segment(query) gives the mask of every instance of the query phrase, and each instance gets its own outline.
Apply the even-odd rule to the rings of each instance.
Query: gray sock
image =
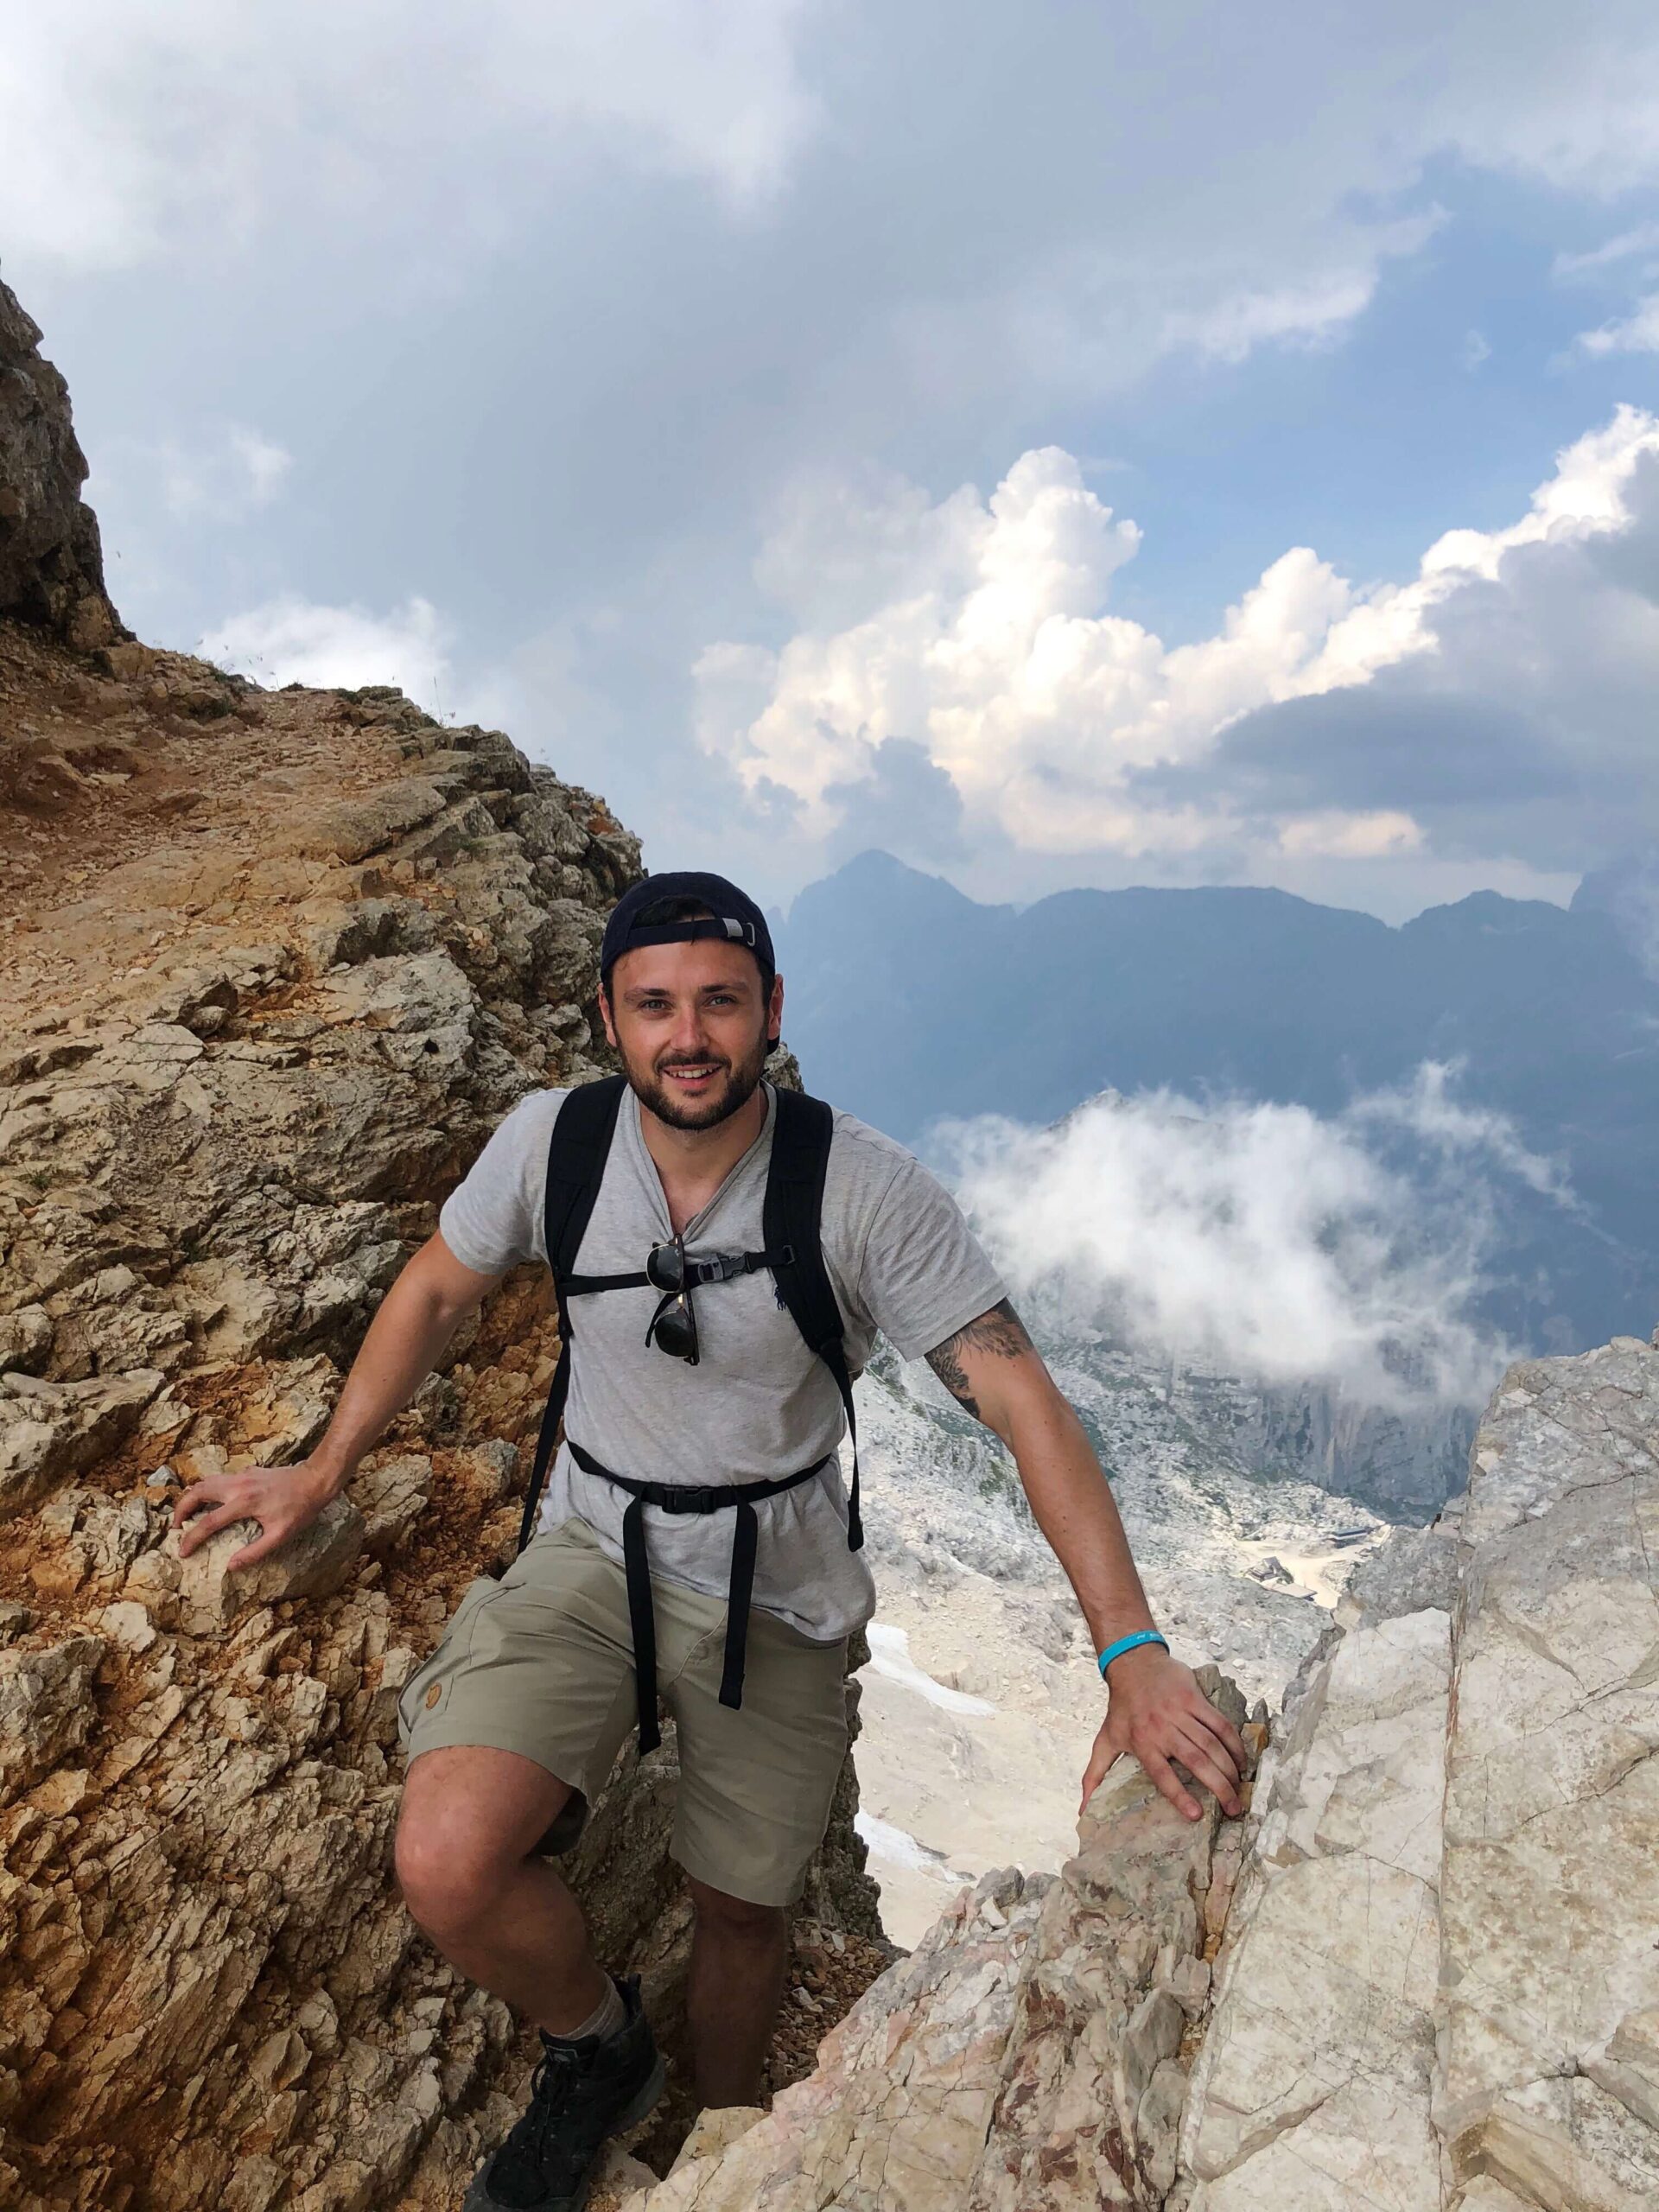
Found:
[[[617,1985],[607,1975],[605,1996],[595,2009],[583,2022],[567,2032],[549,2037],[551,2041],[562,2044],[573,2043],[595,2037],[603,2040],[619,2032],[627,2023],[626,2009]]]

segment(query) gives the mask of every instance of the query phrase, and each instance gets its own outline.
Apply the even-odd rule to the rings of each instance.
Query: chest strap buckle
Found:
[[[670,1515],[708,1515],[736,1503],[730,1487],[679,1485],[664,1485],[652,1488],[648,1500]]]

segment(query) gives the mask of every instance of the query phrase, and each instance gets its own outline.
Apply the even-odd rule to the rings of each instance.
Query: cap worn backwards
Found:
[[[753,951],[767,990],[776,971],[773,947],[765,916],[751,899],[725,878],[707,872],[677,871],[651,876],[625,893],[608,918],[601,945],[601,973],[607,989],[613,964],[626,952],[639,947],[700,939],[724,940],[743,944]],[[683,902],[694,902],[708,911],[704,918],[673,918],[674,909]]]

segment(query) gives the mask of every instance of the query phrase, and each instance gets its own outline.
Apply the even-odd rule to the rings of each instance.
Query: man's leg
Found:
[[[706,2107],[756,2104],[760,2100],[764,2067],[783,1993],[789,1944],[789,1914],[784,1908],[753,1904],[688,1877],[696,1914],[687,2005],[698,2102]]]
[[[569,2035],[604,2003],[612,1985],[593,1955],[581,1912],[569,1888],[550,1865],[531,1854],[573,1792],[535,1762],[513,1752],[474,1746],[435,1748],[413,1758],[409,1768],[397,1839],[397,1870],[406,1904],[413,1918],[451,1964],[553,2035]]]

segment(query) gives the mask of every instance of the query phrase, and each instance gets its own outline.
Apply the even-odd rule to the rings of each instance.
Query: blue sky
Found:
[[[1396,917],[1482,885],[1563,899],[1582,870],[1659,835],[1649,702],[1659,668],[1659,22],[1649,6],[1483,0],[1443,7],[1126,5],[617,0],[605,10],[511,0],[410,22],[390,0],[70,3],[14,25],[0,91],[0,263],[71,381],[118,603],[139,631],[276,680],[397,680],[435,710],[499,721],[534,755],[605,791],[660,865],[723,864],[779,899],[864,842],[945,871],[981,896],[1024,898],[1071,882],[1263,881]]]
[[[1548,456],[1624,400],[1659,400],[1659,361],[1573,354],[1574,335],[1618,312],[1629,291],[1624,265],[1568,279],[1551,276],[1557,257],[1584,251],[1659,215],[1659,198],[1642,191],[1605,203],[1434,164],[1413,203],[1445,211],[1443,224],[1418,251],[1388,265],[1373,299],[1330,348],[1262,351],[1241,364],[1192,363],[1155,392],[1124,440],[1134,473],[1115,480],[1112,494],[1133,508],[1148,537],[1117,601],[1174,642],[1211,627],[1243,575],[1256,574],[1289,543],[1308,542],[1355,578],[1403,575],[1433,538],[1454,526],[1498,529],[1523,510]],[[1087,418],[1058,441],[1090,435]]]

